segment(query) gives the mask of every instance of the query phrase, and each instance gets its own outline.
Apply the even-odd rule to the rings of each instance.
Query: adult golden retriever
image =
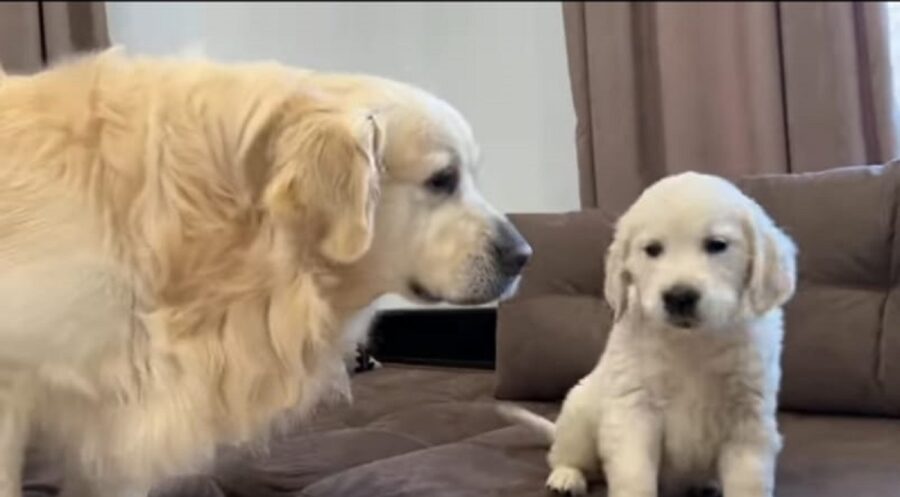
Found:
[[[512,291],[531,250],[516,230],[478,195],[469,172],[479,155],[469,124],[448,104],[411,86],[372,77],[322,74],[268,63],[229,65],[197,60],[134,58],[114,49],[60,65],[36,75],[0,78],[0,497],[20,496],[22,455],[28,442],[53,443],[65,456],[64,496],[89,497],[143,495],[158,480],[208,463],[219,443],[244,444],[261,438],[279,421],[303,415],[327,394],[347,391],[342,323],[381,294],[395,291],[413,298],[466,304],[490,301]]]

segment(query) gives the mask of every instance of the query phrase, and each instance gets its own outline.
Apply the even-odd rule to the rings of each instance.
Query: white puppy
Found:
[[[724,179],[693,172],[668,177],[649,187],[619,221],[607,256],[605,293],[616,318],[606,349],[595,369],[569,392],[555,425],[526,411],[506,407],[504,414],[544,430],[553,441],[548,460],[552,470],[546,484],[555,491],[577,494],[587,491],[586,473],[602,466],[611,497],[643,497],[677,495],[709,485],[720,486],[726,497],[771,497],[774,485],[774,466],[782,443],[775,418],[780,376],[780,358],[783,330],[781,306],[792,296],[795,286],[795,246],[757,204]]]

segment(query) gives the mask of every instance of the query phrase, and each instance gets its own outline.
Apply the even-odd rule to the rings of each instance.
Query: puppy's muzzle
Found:
[[[699,291],[688,285],[679,284],[671,287],[662,293],[662,298],[665,310],[671,321],[680,326],[688,326],[697,319],[697,310],[699,301],[701,296]]]

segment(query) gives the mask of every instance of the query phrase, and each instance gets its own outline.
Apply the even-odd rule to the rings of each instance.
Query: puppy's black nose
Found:
[[[495,240],[493,244],[494,254],[497,266],[500,272],[507,276],[515,276],[520,273],[529,260],[532,254],[532,248],[512,225],[506,222],[499,222],[497,226],[497,232]]]
[[[666,310],[670,315],[678,317],[693,317],[696,312],[697,302],[699,301],[700,295],[698,291],[690,286],[682,285],[675,285],[664,292],[662,296],[664,305]]]

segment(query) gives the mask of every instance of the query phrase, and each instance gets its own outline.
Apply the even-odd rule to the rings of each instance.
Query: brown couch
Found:
[[[535,497],[547,495],[542,486],[546,473],[544,442],[525,428],[508,426],[493,412],[494,397],[523,402],[536,411],[552,416],[566,390],[592,367],[602,349],[611,316],[602,298],[603,254],[610,239],[611,220],[589,211],[569,214],[516,215],[513,219],[536,249],[518,298],[499,306],[496,371],[390,366],[358,376],[354,381],[356,404],[328,410],[302,431],[277,442],[268,455],[225,454],[214,475],[183,479],[157,491],[155,495],[169,497],[290,495],[312,497]],[[799,176],[774,176],[744,180],[740,182],[796,240],[800,249],[798,293],[787,307],[781,427],[787,443],[778,464],[778,497],[900,497],[900,346],[900,215],[900,165],[849,168]],[[45,495],[52,477],[35,474],[29,483],[30,495]],[[602,486],[595,486],[591,495],[606,495]]]

